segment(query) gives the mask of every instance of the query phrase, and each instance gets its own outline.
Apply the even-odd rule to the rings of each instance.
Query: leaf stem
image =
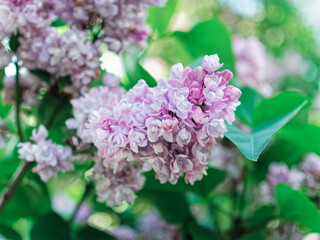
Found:
[[[16,72],[15,83],[15,93],[16,115],[16,121],[18,132],[19,137],[21,142],[24,142],[25,140],[22,129],[21,125],[20,116],[20,111],[21,97],[19,83],[20,80],[19,65],[17,60],[15,63]]]
[[[30,167],[33,165],[33,162],[28,162],[24,160],[22,160],[19,165],[8,184],[6,188],[5,188],[0,196],[0,214],[14,194],[15,191]],[[16,70],[16,80],[15,89],[16,113],[16,121],[18,130],[18,134],[21,142],[25,141],[22,130],[20,119],[20,107],[21,99],[19,85],[19,68],[18,61],[15,62]],[[61,97],[48,123],[46,124],[48,129],[54,122],[54,119],[61,109],[62,102],[65,98]]]
[[[77,205],[69,221],[71,225],[73,223],[83,204],[86,199],[91,193],[94,187],[93,183],[92,182],[87,184],[84,192],[80,201]]]

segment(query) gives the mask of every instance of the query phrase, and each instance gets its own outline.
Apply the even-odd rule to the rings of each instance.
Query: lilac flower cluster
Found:
[[[88,125],[93,142],[98,149],[98,155],[103,159],[101,164],[97,164],[96,171],[107,174],[101,174],[103,183],[104,178],[117,177],[118,171],[122,172],[123,166],[129,165],[137,169],[136,175],[142,170],[147,171],[153,169],[156,173],[156,177],[162,183],[168,182],[175,184],[179,178],[185,175],[185,180],[192,184],[206,174],[207,164],[206,160],[209,154],[209,146],[215,143],[215,139],[222,136],[226,131],[225,120],[230,124],[235,120],[234,111],[239,104],[240,90],[227,84],[232,77],[231,71],[214,72],[222,66],[217,55],[204,56],[203,65],[194,69],[188,68],[183,69],[182,63],[172,66],[170,79],[160,79],[157,87],[151,88],[142,80],[121,99],[112,109],[102,107],[98,110],[91,113]],[[104,194],[107,199],[112,199],[119,194],[115,192]],[[132,189],[137,190],[137,186],[142,186],[137,178]],[[111,191],[110,184],[105,185],[109,187],[103,187],[106,192]],[[124,184],[125,190],[129,181]],[[98,194],[102,191],[98,189]]]
[[[295,168],[291,169],[288,168],[287,165],[279,163],[272,163],[269,167],[269,171],[266,182],[263,183],[261,187],[263,195],[264,200],[269,202],[273,200],[273,195],[274,189],[278,183],[284,183],[289,185],[295,189],[299,189],[302,185],[304,180],[304,175],[302,172]]]
[[[310,194],[315,194],[319,193],[320,187],[319,182],[320,184],[320,157],[314,153],[311,153],[306,155],[303,161],[300,166],[301,172],[302,170],[305,175],[305,184]]]
[[[86,40],[86,33],[82,31],[71,29],[59,34],[56,28],[51,27],[43,31],[38,32],[29,38],[25,37],[21,43],[18,53],[20,59],[23,61],[24,65],[30,69],[40,69],[51,73],[52,81],[56,81],[60,77],[71,76],[74,88],[84,91],[91,81],[99,77],[100,75],[100,65],[99,56],[100,54],[96,47],[90,42]]]
[[[299,166],[299,168],[288,169],[287,165],[279,163],[272,163],[269,168],[269,171],[266,182],[262,183],[261,187],[262,193],[266,201],[272,201],[274,197],[272,197],[274,190],[275,186],[279,183],[285,183],[289,185],[295,189],[299,189],[301,187],[305,187],[310,195],[316,194],[319,190],[320,174],[320,157],[314,153],[311,153],[306,155],[302,162]]]
[[[27,142],[19,143],[18,146],[20,148],[18,151],[20,158],[25,160],[29,162],[37,162],[36,168],[33,168],[33,172],[38,173],[43,181],[48,181],[52,177],[56,175],[58,171],[66,172],[74,169],[73,165],[72,152],[71,148],[60,145],[55,144],[50,140],[46,140],[48,133],[47,129],[42,125],[38,128],[38,131],[34,130],[31,139],[34,143]]]
[[[275,188],[278,183],[285,183],[295,188],[295,189],[299,189],[301,186],[304,179],[304,177],[303,173],[295,169],[291,170],[288,169],[287,165],[278,163],[272,163],[269,168],[269,172],[267,177],[267,181],[265,182],[261,185],[262,197],[264,201],[268,202],[272,202],[273,200],[273,193]]]
[[[112,74],[108,73],[103,77],[103,81],[105,86],[101,86],[92,88],[86,93],[81,97],[72,99],[71,103],[73,107],[73,112],[74,118],[67,120],[66,124],[69,129],[77,129],[77,135],[83,143],[88,143],[92,142],[91,136],[89,130],[87,126],[90,114],[94,111],[98,111],[101,107],[108,111],[112,111],[113,106],[116,104],[125,93],[125,90],[121,87],[119,87],[120,82],[120,78]]]
[[[96,158],[94,167],[95,175],[94,177],[97,181],[97,190],[98,200],[101,202],[106,202],[110,206],[119,206],[124,200],[131,204],[135,199],[135,192],[141,189],[145,181],[145,177],[141,174],[141,170],[136,168],[133,163],[127,162],[122,162],[116,165],[111,164],[104,160],[100,158]]]
[[[233,40],[233,49],[236,59],[236,69],[237,75],[243,84],[257,89],[262,93],[266,95],[270,95],[273,91],[272,87],[268,81],[268,76],[270,68],[271,62],[267,53],[265,47],[256,37],[252,37],[245,39],[239,36],[235,36]]]
[[[276,59],[269,54],[268,53],[264,45],[255,37],[251,37],[246,39],[236,35],[233,40],[233,49],[236,59],[236,71],[238,79],[245,85],[254,88],[264,95],[269,96],[276,90],[276,83],[287,76],[294,76],[303,74],[306,68],[303,62],[303,57],[297,52],[290,50],[286,52],[282,57]]]
[[[129,50],[132,45],[142,48],[146,46],[146,42],[150,32],[149,28],[145,23],[146,12],[147,8],[155,5],[164,6],[166,0],[147,0],[143,1],[121,0],[110,1],[92,0],[5,0],[0,2],[0,37],[3,38],[19,33],[19,38],[20,46],[17,53],[18,59],[23,61],[24,66],[30,69],[48,71],[51,75],[51,83],[55,83],[59,77],[65,77],[70,76],[73,84],[72,95],[77,95],[79,91],[84,93],[92,80],[97,79],[101,73],[99,58],[101,54],[100,47],[103,42],[108,44],[109,50],[117,52],[121,50]],[[71,27],[64,32],[58,31],[56,27],[51,26],[51,22],[59,18],[63,19]],[[93,39],[89,40],[90,35],[93,35]]]
[[[156,6],[164,6],[167,0],[117,0],[113,1],[93,0],[49,0],[49,4],[52,8],[54,13],[69,25],[81,29],[85,29],[89,26],[90,29],[100,28],[99,32],[102,36],[102,41],[108,44],[109,50],[117,52],[124,50],[129,50],[131,45],[135,45],[139,48],[142,48],[146,46],[146,42],[150,31],[149,27],[145,24],[146,11],[148,7]]]
[[[18,29],[21,34],[28,36],[34,32],[39,31],[48,27],[55,18],[55,16],[45,4],[47,0],[4,0],[0,2],[0,37],[2,38],[10,36],[13,33],[17,33]]]

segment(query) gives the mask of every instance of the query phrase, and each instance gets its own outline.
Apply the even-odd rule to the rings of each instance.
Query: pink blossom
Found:
[[[156,172],[156,177],[162,183],[169,182],[175,185],[179,178],[185,176],[185,180],[192,184],[196,181],[201,179],[206,172],[210,146],[216,142],[216,138],[222,137],[226,131],[225,120],[231,124],[234,120],[234,111],[239,104],[240,90],[231,86],[227,86],[232,74],[227,71],[215,73],[212,69],[222,65],[215,62],[210,64],[210,61],[217,61],[217,57],[206,57],[205,66],[198,67],[193,70],[189,68],[183,69],[181,65],[175,65],[172,69],[172,73],[169,79],[161,79],[157,87],[151,88],[142,80],[110,109],[102,106],[97,110],[92,112],[87,123],[93,144],[98,148],[98,154],[103,164],[96,164],[96,172],[104,172],[108,169],[113,169],[115,176],[123,164],[136,162],[137,174],[141,174],[140,169],[147,171],[152,170]],[[133,201],[133,192],[125,187],[125,192],[121,192],[119,199]],[[111,185],[106,179],[105,186],[101,183],[99,192]],[[204,93],[209,94],[207,101]]]
[[[35,142],[33,144],[29,142],[19,143],[18,146],[20,148],[18,151],[20,158],[30,162],[34,161],[38,163],[34,169],[33,167],[33,172],[38,173],[43,181],[48,181],[52,177],[56,175],[58,171],[66,172],[74,169],[72,162],[73,162],[71,148],[58,145],[54,143],[50,140],[46,140],[48,133],[47,129],[41,125],[38,130],[39,131],[34,130],[31,139]]]

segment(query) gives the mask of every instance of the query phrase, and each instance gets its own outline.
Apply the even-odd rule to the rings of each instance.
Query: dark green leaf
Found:
[[[5,119],[8,115],[11,109],[12,109],[12,105],[7,105],[3,104],[2,99],[0,96],[0,118]]]
[[[72,85],[71,79],[70,76],[64,76],[66,77],[62,77],[58,78],[58,79],[57,83],[58,81],[59,92],[63,92],[64,88],[65,88]]]
[[[243,155],[250,160],[256,161],[261,153],[264,149],[272,136],[291,119],[308,103],[308,98],[302,94],[293,92],[291,93],[284,93],[272,98],[264,100],[252,111],[252,125],[249,125],[249,129],[245,131],[234,125],[227,125],[228,132],[224,135],[235,144]]]
[[[66,222],[57,214],[53,212],[51,212],[39,218],[35,223],[31,231],[31,240],[64,240],[71,240],[69,227],[67,222]]]
[[[64,21],[63,21],[59,18],[58,18],[50,24],[52,25],[50,26],[57,27],[61,27],[66,25]]]
[[[16,52],[18,49],[20,45],[19,41],[19,37],[21,37],[21,34],[19,33],[14,33],[16,34],[12,34],[9,41],[9,46],[11,50],[11,51]]]
[[[226,172],[219,169],[213,168],[209,168],[207,171],[207,176],[204,176],[202,180],[196,181],[194,185],[187,184],[181,179],[178,180],[177,184],[173,185],[169,183],[162,184],[156,179],[154,174],[150,172],[146,174],[147,180],[144,189],[151,190],[159,190],[171,192],[175,192],[184,193],[190,191],[201,195],[206,196],[212,192],[219,184],[223,182],[226,176]]]
[[[273,206],[268,205],[265,205],[261,206],[257,209],[255,211],[246,221],[247,222],[250,229],[260,228],[264,226],[271,220],[275,218],[275,210]]]
[[[0,239],[2,235],[3,238],[4,237],[9,240],[22,240],[21,236],[15,231],[11,228],[5,225],[0,224]]]
[[[205,55],[218,54],[220,58],[220,62],[224,63],[224,68],[229,70],[234,71],[234,61],[231,42],[230,35],[226,27],[219,19],[213,18],[211,20],[197,24],[190,32],[176,32],[172,35],[179,39],[193,57],[193,61],[194,60]]]
[[[151,202],[159,211],[162,217],[167,221],[171,223],[184,223],[187,219],[191,217],[190,209],[184,195],[178,192],[172,192],[161,190],[151,190],[142,189],[137,195]]]
[[[193,240],[212,240],[219,239],[218,237],[214,235],[214,233],[210,230],[197,224],[193,222],[192,222],[187,225],[188,229],[187,231],[189,232]]]
[[[0,69],[0,91],[3,87],[3,80],[5,76],[5,72],[4,69]]]
[[[86,227],[86,228],[81,230],[77,235],[77,240],[114,240],[117,239],[113,237],[106,233],[96,229],[90,227]]]
[[[187,189],[190,191],[192,191],[199,194],[203,196],[207,196],[208,195],[221,183],[225,180],[226,176],[226,172],[223,171],[218,169],[213,168],[209,168],[207,171],[208,176],[204,176],[202,180],[195,182],[195,184],[193,186],[187,185]]]
[[[50,73],[47,72],[43,70],[29,70],[29,71],[41,80],[50,85],[51,81],[51,78]]]
[[[45,213],[46,212],[50,211],[51,207],[50,198],[45,184],[40,180],[38,176],[31,174],[30,178],[26,178],[20,185],[13,196],[8,203],[6,207],[0,216],[1,221],[11,222],[16,221],[20,218],[36,218]]]
[[[265,240],[266,238],[265,234],[261,231],[256,231],[258,232],[255,232],[247,234],[244,236],[236,240]]]
[[[275,193],[275,197],[277,204],[279,212],[279,217],[282,219],[301,224],[308,227],[315,232],[320,232],[320,212],[316,207],[302,192],[295,190],[288,186],[283,184],[279,184],[276,188]]]

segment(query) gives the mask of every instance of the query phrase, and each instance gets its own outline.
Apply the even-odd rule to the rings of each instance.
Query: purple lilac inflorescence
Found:
[[[272,163],[269,167],[269,172],[267,176],[267,181],[262,183],[261,188],[262,196],[264,199],[262,200],[269,202],[273,201],[273,196],[274,190],[277,184],[279,183],[283,183],[288,185],[295,189],[299,189],[303,184],[304,180],[304,173],[299,170],[294,168],[290,169],[289,169],[287,165],[280,163]]]
[[[320,174],[320,158],[317,154],[313,153],[308,153],[305,157],[303,161],[300,165],[300,169],[305,175],[305,184],[310,194],[318,194],[319,190]]]
[[[68,24],[79,29],[93,28],[98,28],[98,34],[102,35],[101,41],[107,43],[110,50],[113,51],[118,52],[122,50],[129,50],[131,45],[135,45],[139,48],[145,48],[150,31],[149,27],[145,23],[146,12],[147,8],[154,6],[164,6],[167,0],[117,0],[113,1],[95,0],[48,0],[49,4],[52,8],[55,14]]]
[[[96,160],[95,170],[100,181],[98,185],[98,195],[100,199],[112,204],[120,204],[122,200],[133,201],[134,197],[133,193],[142,187],[144,179],[141,175],[141,171],[148,171],[153,169],[156,173],[156,177],[162,183],[169,182],[173,184],[177,183],[179,177],[185,176],[185,181],[193,184],[196,180],[200,180],[206,172],[207,166],[207,158],[210,152],[209,147],[213,145],[218,137],[222,137],[227,130],[225,121],[231,124],[235,119],[234,111],[240,103],[238,100],[241,95],[241,90],[227,84],[232,77],[232,73],[227,70],[216,72],[222,66],[217,55],[204,56],[203,65],[194,69],[188,68],[183,68],[182,64],[176,64],[171,69],[171,76],[167,79],[160,79],[157,87],[151,88],[142,80],[122,98],[114,102],[114,106],[99,106],[90,114],[89,123],[82,123],[90,132],[92,141],[98,149],[98,154],[101,159]],[[79,118],[86,119],[86,115]]]
[[[23,60],[23,66],[31,70],[40,70],[50,73],[50,83],[54,84],[61,77],[70,77],[72,84],[72,94],[78,97],[78,93],[87,91],[89,84],[100,76],[101,72],[99,59],[101,55],[100,47],[102,43],[106,43],[110,51],[119,52],[123,50],[129,51],[133,45],[140,49],[146,46],[150,30],[145,21],[148,8],[154,6],[164,6],[167,0],[116,0],[112,1],[96,0],[2,0],[0,4],[0,38],[16,36],[20,45],[16,54],[19,61]],[[59,29],[51,24],[58,18],[68,24]],[[3,60],[7,61],[2,57],[0,61],[1,67]]]
[[[29,142],[19,143],[20,148],[18,151],[20,158],[25,160],[29,162],[37,162],[37,166],[32,171],[38,173],[43,181],[48,181],[52,177],[56,175],[58,171],[66,172],[74,169],[73,164],[72,152],[71,148],[60,145],[54,143],[50,140],[46,140],[48,134],[47,130],[42,124],[36,132],[34,129],[31,139],[34,143],[33,144]]]
[[[67,120],[66,124],[69,129],[77,129],[77,135],[84,144],[92,142],[92,139],[89,130],[87,126],[90,114],[94,111],[99,110],[101,107],[107,111],[112,111],[113,106],[116,104],[125,93],[125,90],[119,86],[120,78],[114,75],[109,73],[103,77],[103,81],[105,86],[101,86],[92,88],[86,93],[81,97],[72,99],[71,103],[73,107],[73,112],[74,118]]]

